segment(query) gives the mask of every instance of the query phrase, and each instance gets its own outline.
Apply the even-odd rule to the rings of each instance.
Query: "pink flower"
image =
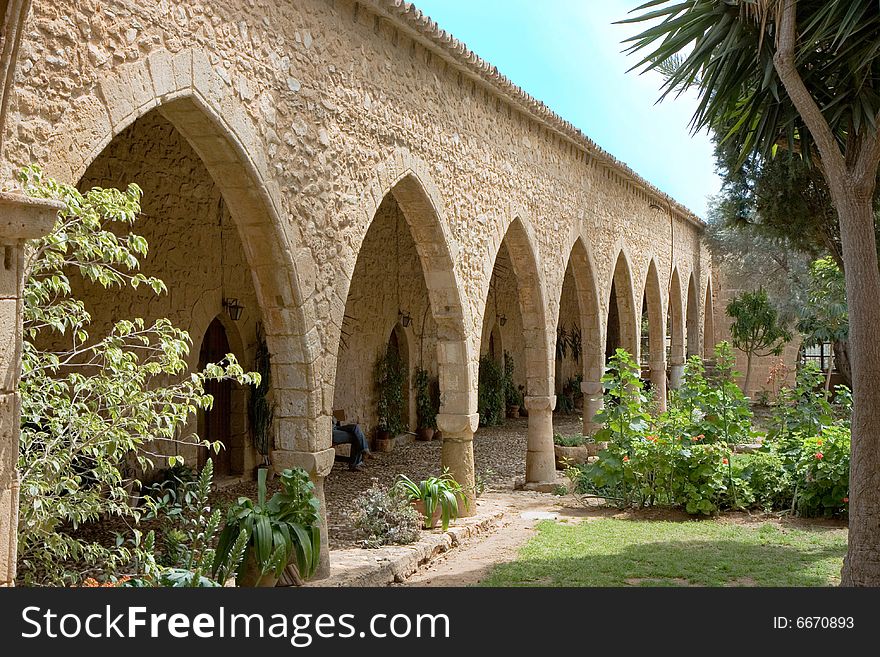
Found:
[[[815,455],[815,457],[817,460],[821,460],[824,456],[825,455],[821,452],[817,452]]]
[[[624,456],[622,460],[624,461],[622,462],[628,462],[630,460],[628,456]]]
[[[723,462],[724,465],[728,465],[729,462],[727,458],[724,458],[722,462]]]
[[[844,497],[842,501],[844,502],[842,503],[847,503],[849,502],[849,498],[848,497]]]

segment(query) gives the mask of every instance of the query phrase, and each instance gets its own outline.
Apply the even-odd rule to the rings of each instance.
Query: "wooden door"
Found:
[[[200,424],[200,438],[211,442],[219,441],[224,445],[219,454],[209,453],[207,448],[200,449],[199,460],[199,468],[203,466],[209,456],[214,460],[214,476],[226,476],[231,474],[231,402],[232,382],[228,380],[218,381],[206,381],[205,392],[213,396],[213,405],[211,409],[203,412]],[[226,332],[221,322],[215,319],[210,325],[205,334],[200,352],[199,367],[204,368],[206,364],[221,362],[230,351]]]

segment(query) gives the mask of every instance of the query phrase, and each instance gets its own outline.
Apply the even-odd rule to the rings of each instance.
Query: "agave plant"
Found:
[[[413,502],[421,503],[425,529],[430,529],[434,523],[434,513],[440,508],[442,529],[446,531],[451,521],[455,520],[459,514],[459,499],[467,507],[467,500],[460,484],[454,480],[447,470],[439,477],[431,477],[418,483],[403,475],[399,475],[395,487],[402,491]]]
[[[226,525],[220,536],[214,562],[215,569],[220,568],[244,531],[250,538],[246,553],[237,573],[237,582],[241,585],[273,585],[281,576],[289,563],[295,565],[302,580],[310,577],[317,568],[320,556],[320,526],[319,501],[314,494],[314,486],[304,469],[284,470],[281,475],[282,491],[276,493],[267,502],[266,495],[266,470],[261,468],[258,472],[258,499],[256,504],[249,498],[241,497],[229,509]]]

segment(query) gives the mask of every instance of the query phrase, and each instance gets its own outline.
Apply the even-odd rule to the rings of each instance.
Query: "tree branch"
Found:
[[[779,21],[779,30],[777,48],[773,61],[785,89],[816,143],[824,166],[831,179],[840,179],[846,171],[846,166],[844,156],[828,123],[806,86],[796,67],[795,60],[795,48],[797,40],[797,0],[784,0]]]

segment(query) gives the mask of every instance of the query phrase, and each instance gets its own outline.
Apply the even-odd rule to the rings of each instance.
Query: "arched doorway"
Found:
[[[205,385],[205,392],[213,397],[213,403],[210,409],[201,411],[199,419],[199,437],[210,442],[220,442],[223,448],[217,453],[209,452],[208,448],[200,448],[198,463],[200,470],[209,457],[213,459],[215,478],[233,474],[232,459],[232,382],[228,380],[208,380]],[[214,319],[209,326],[203,339],[199,357],[199,369],[203,369],[207,364],[221,362],[230,351],[229,341],[224,326],[218,319]]]
[[[639,355],[639,333],[637,323],[637,313],[634,302],[634,288],[630,268],[623,251],[621,251],[616,262],[610,288],[607,320],[606,325],[606,360],[612,356],[617,348],[624,348],[638,363]]]
[[[699,340],[700,328],[699,324],[700,316],[697,288],[693,272],[689,278],[687,297],[686,316],[686,351],[687,357],[701,354],[701,350]]]

